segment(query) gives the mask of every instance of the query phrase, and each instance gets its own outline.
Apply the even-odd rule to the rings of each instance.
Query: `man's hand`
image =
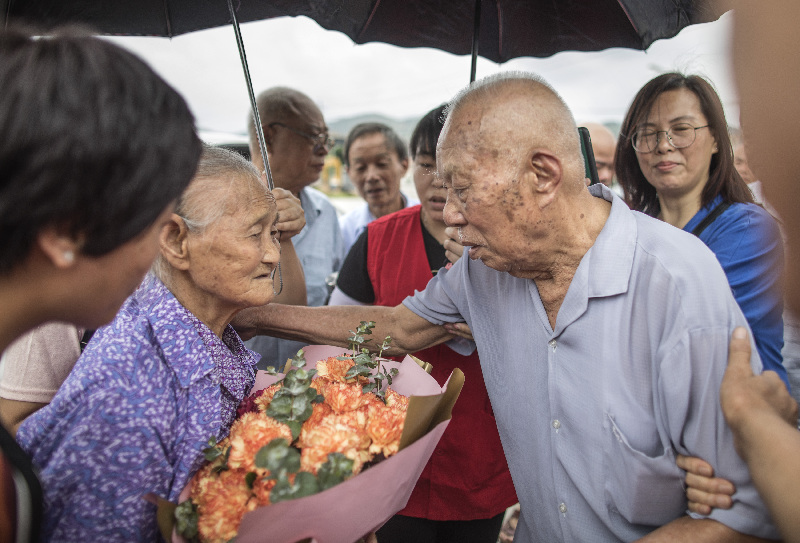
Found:
[[[715,477],[712,466],[700,458],[678,455],[676,462],[677,466],[687,472],[685,481],[687,486],[686,493],[688,501],[689,511],[708,516],[713,508],[730,509],[732,505],[732,496],[735,491],[735,486],[725,479]]]
[[[720,390],[720,401],[724,415],[734,434],[734,441],[738,454],[747,461],[747,450],[743,447],[741,431],[748,421],[758,420],[760,414],[773,412],[794,427],[797,427],[798,405],[789,394],[784,383],[775,372],[766,371],[759,375],[754,375],[750,365],[751,348],[746,329],[741,326],[734,330],[730,344],[728,366],[723,378]]]
[[[290,191],[276,187],[272,191],[276,201],[277,209],[279,216],[279,221],[276,226],[280,233],[280,239],[285,240],[289,239],[299,233],[305,225],[305,220],[304,213],[298,198],[293,195]]]
[[[447,323],[443,325],[447,332],[455,336],[460,337],[466,339],[470,341],[474,341],[474,340],[470,327],[465,323]]]
[[[446,258],[452,263],[455,263],[463,254],[465,246],[461,245],[458,233],[458,229],[454,227],[446,227],[445,232],[448,237],[443,244],[445,251]]]

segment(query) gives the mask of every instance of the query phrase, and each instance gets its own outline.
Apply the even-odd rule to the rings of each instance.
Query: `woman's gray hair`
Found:
[[[204,145],[196,173],[191,183],[177,200],[175,214],[181,217],[189,231],[194,234],[199,234],[216,222],[224,215],[228,197],[234,192],[233,185],[244,181],[249,183],[250,187],[268,192],[266,185],[256,167],[238,153],[219,147]],[[166,284],[169,274],[169,265],[160,253],[154,262],[151,271]],[[223,184],[227,184],[227,190],[221,190]]]

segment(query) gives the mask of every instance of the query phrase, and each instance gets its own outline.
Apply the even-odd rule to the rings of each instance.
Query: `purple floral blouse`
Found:
[[[151,492],[174,501],[204,460],[202,452],[211,436],[220,439],[227,435],[238,404],[252,388],[258,356],[247,349],[230,325],[225,329],[222,340],[177,301],[160,280],[148,274],[140,288],[127,300],[112,323],[98,331],[51,403],[24,422],[18,433],[18,440],[39,469],[45,496],[45,518],[42,534],[46,541],[157,541],[156,508],[142,497]]]

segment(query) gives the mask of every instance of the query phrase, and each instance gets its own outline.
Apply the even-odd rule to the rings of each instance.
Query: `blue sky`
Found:
[[[427,48],[406,49],[379,43],[356,45],[342,33],[325,30],[309,19],[287,17],[241,25],[255,92],[276,85],[293,86],[315,99],[328,121],[365,113],[379,113],[397,118],[417,117],[450,98],[469,81],[470,58]],[[738,125],[738,107],[730,67],[729,48],[732,14],[728,13],[715,22],[688,27],[673,39],[657,41],[645,52],[617,48],[595,53],[564,52],[546,59],[518,58],[501,65],[479,58],[477,73],[479,78],[502,70],[525,70],[539,73],[566,99],[578,121],[620,122],[635,93],[644,83],[662,71],[676,70],[705,75],[714,83],[725,105],[729,123]],[[194,112],[201,130],[242,134],[250,107],[232,28],[222,27],[172,38],[115,37],[109,39],[139,54],[184,95]]]

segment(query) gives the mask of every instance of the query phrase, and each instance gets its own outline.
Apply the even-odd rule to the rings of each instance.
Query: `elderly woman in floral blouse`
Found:
[[[229,322],[240,309],[269,303],[273,297],[273,277],[282,251],[279,236],[291,236],[303,227],[302,209],[293,197],[278,192],[279,204],[254,167],[240,156],[221,149],[205,148],[197,173],[160,235],[161,250],[152,273],[125,303],[112,324],[99,330],[50,405],[36,413],[21,426],[17,437],[40,470],[45,496],[44,539],[64,541],[154,541],[157,536],[155,507],[141,498],[149,491],[174,501],[203,460],[202,450],[212,435],[219,440],[227,434],[237,406],[253,385],[257,355],[246,349]],[[295,296],[305,298],[301,269],[289,241],[283,243],[284,275],[300,279]],[[278,233],[278,207],[285,231]]]

